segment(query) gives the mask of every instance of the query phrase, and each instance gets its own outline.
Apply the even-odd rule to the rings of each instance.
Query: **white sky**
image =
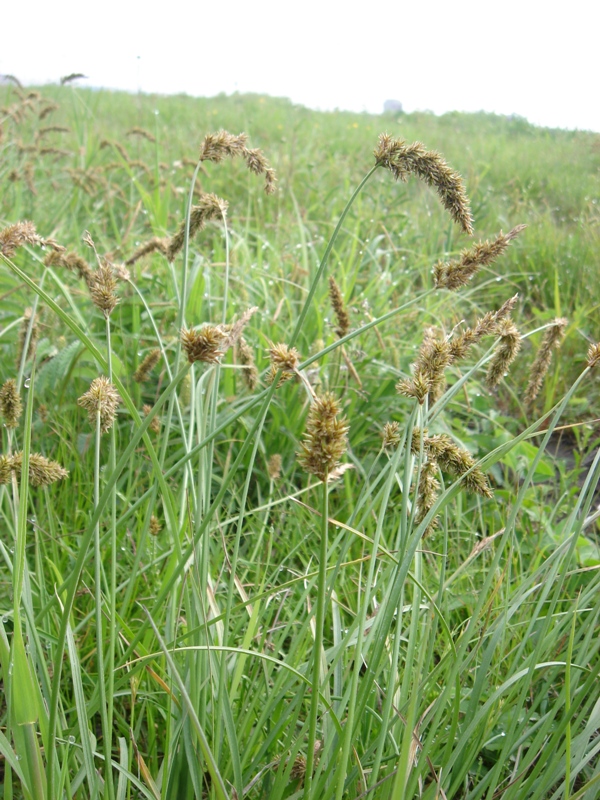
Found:
[[[1,15],[0,74],[14,74],[25,83],[54,81],[71,72],[82,72],[90,78],[80,84],[152,92],[209,96],[222,92],[256,92],[285,97],[314,108],[380,112],[386,99],[399,99],[407,111],[430,109],[435,112],[483,110],[524,116],[534,124],[600,131],[600,2],[596,0],[501,0],[370,0],[302,0],[294,3],[284,0],[188,0],[162,0],[153,5],[152,0],[105,0],[94,4],[80,0],[6,0]]]

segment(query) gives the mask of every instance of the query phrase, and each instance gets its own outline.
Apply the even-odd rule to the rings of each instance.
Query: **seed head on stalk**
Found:
[[[301,444],[301,449],[298,455],[298,460],[303,469],[323,481],[327,480],[339,466],[340,459],[346,451],[349,426],[345,418],[337,418],[340,411],[340,406],[334,395],[328,392],[314,400],[309,411],[304,438]]]
[[[113,426],[116,415],[116,411],[121,399],[114,385],[106,377],[102,376],[93,380],[88,391],[78,399],[78,404],[88,411],[88,418],[91,425],[95,427],[98,411],[100,414],[100,429],[102,433],[107,432]]]

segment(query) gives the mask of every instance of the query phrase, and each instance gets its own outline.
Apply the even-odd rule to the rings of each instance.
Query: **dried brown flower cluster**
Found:
[[[336,317],[337,325],[335,331],[338,337],[343,338],[349,332],[350,326],[350,321],[340,288],[332,275],[329,278],[329,290],[330,300]]]
[[[347,448],[347,435],[349,428],[345,418],[338,418],[340,411],[340,405],[334,396],[329,392],[320,397],[316,397],[311,406],[308,416],[304,437],[298,457],[300,465],[308,472],[314,475],[324,482],[331,478]]]
[[[23,408],[21,398],[18,391],[15,379],[8,379],[3,385],[0,391],[0,411],[8,428],[14,428],[18,426],[18,421],[22,413]]]
[[[205,325],[200,330],[188,329],[182,329],[181,334],[181,342],[184,350],[190,363],[200,361],[208,363],[217,363],[226,351],[223,346],[227,335],[219,326]]]
[[[587,363],[588,367],[593,368],[599,364],[600,364],[600,342],[591,345],[588,350],[587,357]]]
[[[265,193],[270,194],[275,191],[276,178],[274,170],[270,167],[262,151],[258,149],[248,149],[247,144],[248,139],[245,133],[234,135],[222,130],[215,133],[207,134],[201,147],[199,160],[219,163],[227,158],[243,157],[249,170],[255,174],[263,174],[265,178]]]
[[[27,344],[27,350],[25,360],[29,360],[35,352],[37,341],[39,337],[39,328],[34,314],[32,308],[28,308],[24,310],[22,322],[20,327],[19,334],[16,363],[18,368],[21,361],[26,342]],[[28,333],[29,333],[29,338],[27,342]]]
[[[501,233],[492,241],[479,242],[470,248],[463,250],[458,260],[447,262],[440,261],[434,268],[434,279],[436,288],[445,288],[449,290],[456,290],[468,284],[471,278],[478,272],[481,267],[490,265],[507,249],[511,241],[516,238],[521,231],[525,229],[526,225],[518,225],[505,235]]]
[[[242,374],[242,378],[247,387],[250,391],[254,390],[258,384],[259,376],[258,370],[256,366],[254,352],[243,336],[239,340],[238,352],[239,360],[243,367]]]
[[[435,188],[442,203],[452,217],[461,227],[466,234],[473,233],[473,221],[462,177],[458,173],[451,169],[439,152],[428,150],[420,141],[409,144],[400,139],[395,139],[387,134],[380,134],[378,145],[374,152],[376,164],[389,170],[397,180],[406,181],[410,174],[414,174],[426,183]]]
[[[525,404],[530,407],[538,395],[543,383],[544,378],[549,368],[554,350],[560,347],[564,335],[568,320],[564,318],[556,318],[545,331],[543,339],[532,366],[529,380],[525,395]]]
[[[486,382],[490,388],[496,387],[505,375],[509,367],[516,357],[521,348],[521,338],[518,330],[511,319],[508,317],[499,322],[496,332],[500,339],[488,368],[486,376]]]
[[[481,469],[475,466],[475,460],[467,450],[458,446],[447,434],[439,434],[429,437],[425,429],[422,439],[423,451],[429,461],[435,461],[443,471],[460,479],[462,484],[468,491],[488,498],[492,497],[493,493],[487,478]],[[414,455],[419,455],[421,446],[421,431],[416,427],[413,431],[411,449]]]
[[[189,235],[190,240],[200,231],[204,228],[207,221],[217,218],[220,219],[224,217],[227,211],[228,203],[214,194],[209,193],[201,195],[197,204],[193,206],[190,214]],[[166,256],[171,263],[184,245],[186,228],[186,220],[184,220],[175,234],[169,241],[166,250]],[[158,246],[154,249],[160,249]]]
[[[427,329],[416,361],[413,365],[413,378],[399,380],[396,389],[400,394],[417,399],[418,403],[423,404],[428,396],[434,403],[443,393],[446,386],[445,370],[456,361],[466,356],[472,346],[484,336],[489,335],[500,336],[500,341],[489,367],[486,379],[491,387],[496,386],[516,356],[520,348],[520,336],[514,324],[510,318],[510,314],[518,299],[517,294],[504,303],[497,312],[489,312],[479,319],[473,327],[467,328],[454,338],[447,339],[440,330],[433,328]]]
[[[386,449],[396,447],[399,445],[401,439],[400,430],[400,426],[398,422],[394,421],[385,423],[382,432],[382,446]]]
[[[275,481],[279,479],[281,475],[282,465],[282,458],[280,454],[273,454],[269,459],[267,466],[268,473],[271,480]]]
[[[160,431],[160,419],[156,414],[152,419],[149,425],[149,429],[153,432],[158,434]],[[144,416],[148,416],[152,410],[152,406],[148,404],[144,404],[142,409]]]
[[[145,139],[155,144],[156,140],[154,135],[145,129],[138,127],[132,127],[126,134],[127,137],[133,136],[137,136]]]
[[[0,231],[0,252],[8,258],[12,258],[18,248],[26,244],[37,246],[48,246],[57,251],[65,250],[52,239],[43,239],[37,232],[34,223],[30,221],[22,221],[8,226]]]
[[[114,385],[106,377],[102,376],[93,380],[88,391],[78,399],[78,405],[84,408],[88,411],[88,418],[91,425],[95,427],[97,423],[97,416],[100,415],[100,429],[101,433],[107,432],[113,425],[115,420],[117,408],[121,399]]]
[[[95,306],[104,313],[105,317],[109,317],[119,301],[119,299],[116,293],[117,281],[111,264],[107,261],[103,261],[93,273],[89,285],[88,283],[91,298]]]
[[[129,267],[146,255],[153,252],[160,252],[162,255],[167,256],[171,239],[167,238],[154,237],[147,242],[144,243],[137,248],[132,255],[125,263]]]
[[[49,485],[68,476],[68,472],[59,463],[50,460],[38,453],[30,453],[29,460],[29,483],[34,487]],[[12,471],[16,476],[17,480],[21,480],[23,453],[19,451],[10,456],[0,455],[0,483],[7,484],[10,480]]]
[[[138,367],[133,376],[134,381],[141,383],[146,382],[149,378],[150,373],[159,361],[161,357],[161,349],[155,348],[148,353]]]
[[[289,348],[286,344],[281,343],[270,345],[269,352],[271,364],[269,372],[266,379],[268,384],[272,384],[280,370],[281,372],[278,383],[278,387],[284,382],[298,375],[299,354],[296,348]]]
[[[94,273],[85,259],[75,252],[65,252],[51,252],[45,257],[44,264],[48,267],[61,267],[77,273],[80,278],[84,280],[89,287],[93,280]]]

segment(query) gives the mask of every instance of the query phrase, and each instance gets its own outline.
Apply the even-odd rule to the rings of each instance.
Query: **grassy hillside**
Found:
[[[524,121],[480,114],[376,116],[312,111],[263,96],[151,97],[60,87],[32,91],[0,86],[0,410],[4,418],[0,464],[0,658],[6,698],[0,710],[0,797],[30,799],[357,798],[592,799],[598,792],[600,546],[598,540],[600,313],[600,136],[536,128]],[[450,167],[421,148],[410,150],[394,137],[442,152]],[[377,170],[373,154],[382,131],[395,138],[381,144]],[[204,139],[219,129],[248,135]],[[408,182],[394,181],[393,170],[407,171]]]

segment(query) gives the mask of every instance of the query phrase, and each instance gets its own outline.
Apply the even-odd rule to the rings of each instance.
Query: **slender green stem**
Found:
[[[312,670],[312,687],[309,722],[304,796],[305,800],[311,798],[312,781],[313,775],[319,701],[321,666],[325,675],[328,667],[322,658],[326,604],[326,591],[328,543],[329,492],[326,475],[322,485],[322,502],[321,535],[315,623],[315,631]]]

